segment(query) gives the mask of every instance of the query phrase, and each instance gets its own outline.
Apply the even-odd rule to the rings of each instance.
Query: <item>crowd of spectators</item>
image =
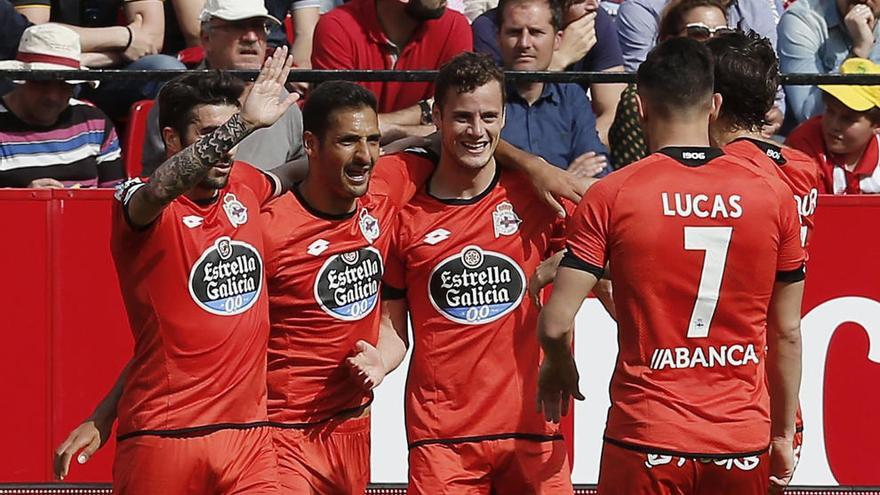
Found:
[[[145,70],[199,68],[222,69],[257,69],[271,47],[289,44],[297,69],[436,69],[461,51],[490,53],[505,70],[634,72],[657,41],[681,35],[704,41],[735,29],[755,32],[769,40],[778,52],[782,73],[879,73],[880,0],[499,0],[404,0],[0,0],[0,69],[119,68]],[[158,80],[28,82],[0,79],[0,187],[107,187],[125,177],[116,128],[127,126],[132,103],[155,98],[161,86]],[[506,123],[501,136],[508,144],[579,176],[596,178],[645,156],[647,150],[639,119],[635,86],[605,83],[579,84],[513,83],[507,88]],[[880,131],[880,89],[872,86],[800,86],[780,88],[774,107],[766,114],[763,134],[814,155],[823,171],[823,192],[839,194],[880,193],[880,164],[877,136]],[[425,82],[363,82],[378,98],[383,146],[432,134],[433,85]],[[266,169],[303,158],[301,113],[295,105],[279,122],[246,138],[236,150],[236,158]],[[145,143],[137,166],[146,176],[166,157],[156,105],[147,118]],[[291,81],[287,89],[307,100],[310,85]]]

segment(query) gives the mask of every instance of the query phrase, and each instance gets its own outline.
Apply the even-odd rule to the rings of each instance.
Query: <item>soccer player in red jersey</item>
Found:
[[[764,124],[763,114],[759,114],[762,108],[772,108],[779,80],[778,71],[778,60],[769,40],[754,33],[737,32],[713,38],[706,43],[713,55],[715,64],[715,92],[721,94],[723,102],[717,119],[710,123],[710,138],[714,145],[722,147],[726,154],[747,159],[775,174],[791,188],[802,221],[801,236],[802,243],[806,249],[813,228],[819,183],[819,164],[805,153],[762,137],[761,129]]]
[[[363,493],[370,478],[370,416],[371,390],[400,363],[407,349],[389,326],[392,339],[380,331],[379,291],[392,230],[400,207],[434,168],[427,162],[392,156],[378,158],[380,137],[375,97],[367,90],[350,82],[324,82],[310,94],[304,108],[304,143],[310,164],[307,177],[267,207],[263,214],[271,327],[268,364],[268,406],[284,492],[334,494]]]
[[[652,154],[592,185],[568,225],[568,250],[561,263],[550,300],[541,312],[538,329],[545,356],[540,371],[538,405],[549,419],[556,421],[566,412],[570,396],[579,396],[577,371],[570,347],[573,319],[583,299],[610,263],[613,268],[614,299],[619,327],[619,353],[610,389],[611,400],[599,477],[599,492],[604,495],[642,493],[673,494],[758,493],[781,492],[793,470],[792,447],[800,372],[800,311],[804,273],[798,214],[788,185],[751,163],[709,146],[708,126],[722,99],[713,93],[713,58],[705,45],[683,37],[659,44],[638,70],[638,96],[641,115]]]
[[[572,493],[567,451],[558,427],[544,420],[529,399],[535,391],[540,352],[533,335],[539,309],[526,294],[528,278],[544,258],[561,249],[562,219],[534,193],[530,181],[521,174],[498,167],[493,156],[504,121],[504,76],[485,54],[460,54],[439,70],[433,117],[441,135],[441,150],[435,172],[401,212],[386,269],[383,311],[403,341],[406,337],[406,315],[409,310],[415,339],[405,395],[406,424],[409,447],[409,494]]]
[[[722,147],[725,153],[747,159],[774,173],[790,187],[801,218],[801,242],[808,254],[809,239],[812,233],[820,179],[819,166],[813,158],[803,152],[761,137],[761,129],[764,124],[763,115],[773,104],[778,83],[778,59],[769,41],[753,33],[736,33],[716,37],[707,42],[707,46],[713,54],[715,65],[715,91],[722,96],[723,102],[718,117],[710,123],[710,137],[713,143]],[[800,408],[796,417],[796,430],[794,447],[795,459],[799,457],[803,436],[803,424]]]
[[[113,472],[114,493],[132,494],[249,493],[277,493],[279,488],[275,456],[266,414],[266,348],[269,331],[260,207],[277,192],[277,181],[243,163],[230,163],[229,152],[246,135],[277,120],[295,100],[278,98],[293,62],[283,48],[267,61],[239,111],[238,100],[244,86],[225,75],[189,76],[168,83],[161,92],[165,142],[171,157],[146,181],[132,180],[120,187],[110,245],[135,341],[134,355],[113,390],[95,412],[94,419],[80,426],[57,451],[56,471],[63,476],[71,459],[88,440],[87,449],[94,453],[117,412],[119,417],[118,442]]]

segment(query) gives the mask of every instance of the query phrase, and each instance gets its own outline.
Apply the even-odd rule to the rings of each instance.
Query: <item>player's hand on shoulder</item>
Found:
[[[363,340],[359,340],[356,344],[355,349],[356,354],[346,360],[351,372],[352,379],[360,386],[367,391],[374,389],[382,382],[386,373],[386,369],[379,350],[374,346]]]
[[[61,444],[54,451],[53,471],[56,478],[62,481],[68,474],[71,460],[76,457],[78,464],[85,464],[97,450],[105,444],[112,431],[112,420],[108,422],[90,418],[75,428]]]
[[[769,486],[768,490],[770,495],[782,494],[785,488],[789,483],[794,472],[795,462],[793,448],[793,439],[787,437],[771,438],[770,449],[770,469]]]
[[[290,93],[286,97],[282,96],[285,84],[293,63],[292,57],[288,56],[286,47],[279,47],[265,62],[255,82],[242,105],[241,117],[245,124],[252,128],[257,128],[269,126],[276,122],[299,97],[298,93]]]
[[[534,189],[540,199],[554,210],[561,218],[566,216],[565,208],[556,198],[565,198],[575,203],[579,202],[582,196],[594,180],[578,176],[551,165],[542,159],[535,157],[541,162],[538,166],[530,167],[529,175]]]
[[[537,397],[537,412],[543,412],[546,420],[555,423],[559,423],[562,417],[568,414],[571,398],[578,400],[586,399],[579,390],[579,374],[573,357],[559,361],[549,359],[545,356],[539,371]]]

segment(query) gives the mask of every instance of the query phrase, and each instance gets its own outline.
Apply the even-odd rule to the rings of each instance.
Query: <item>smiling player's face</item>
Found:
[[[453,87],[449,88],[441,110],[435,105],[434,118],[440,129],[443,154],[448,154],[460,165],[464,167],[478,169],[487,165],[492,158],[500,138],[501,131],[504,125],[504,106],[501,88],[498,81],[492,80],[470,92],[460,93]]]

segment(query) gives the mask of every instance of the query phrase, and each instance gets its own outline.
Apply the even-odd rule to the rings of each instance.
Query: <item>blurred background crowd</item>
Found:
[[[148,71],[185,68],[258,69],[271,48],[288,44],[298,69],[436,69],[461,51],[489,52],[505,70],[634,72],[657,41],[683,36],[703,41],[736,30],[753,31],[769,39],[777,51],[781,73],[880,73],[878,44],[880,0],[500,0],[422,0],[0,0],[0,69],[53,70],[116,68]],[[14,81],[0,78],[0,187],[111,187],[130,176],[147,175],[166,157],[155,99],[162,83],[148,80],[76,81]],[[648,154],[638,118],[635,88],[624,84],[510,83],[507,89],[507,121],[501,137],[514,146],[581,177],[601,177]],[[788,86],[779,89],[774,106],[766,113],[762,133],[808,153],[819,165],[823,194],[880,193],[880,86]],[[429,135],[435,130],[431,120],[432,84],[412,82],[363,82],[378,97],[383,146]],[[246,138],[236,150],[236,158],[266,170],[302,157],[302,115],[295,105],[279,122]],[[308,99],[309,84],[293,82],[286,89]]]

